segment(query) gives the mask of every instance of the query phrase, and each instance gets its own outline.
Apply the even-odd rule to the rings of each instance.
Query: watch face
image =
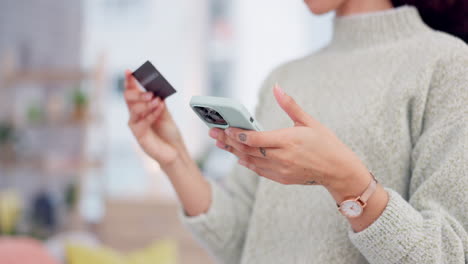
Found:
[[[361,215],[363,210],[362,206],[359,203],[359,202],[352,200],[346,200],[348,201],[344,201],[340,206],[340,209],[343,214],[348,217],[357,217]]]

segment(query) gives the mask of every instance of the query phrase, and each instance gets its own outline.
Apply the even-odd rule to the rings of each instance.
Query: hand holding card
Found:
[[[179,131],[168,110],[164,101],[159,96],[155,96],[151,91],[144,91],[139,87],[137,79],[133,75],[132,71],[128,70],[125,73],[125,87],[124,96],[129,112],[129,119],[128,124],[132,132],[140,145],[147,154],[157,161],[163,167],[171,163],[181,155],[185,155],[183,151],[185,150],[183,141]]]
[[[135,71],[132,74],[144,88],[148,91],[153,92],[155,97],[159,97],[163,100],[177,91],[173,87],[164,77],[152,64],[150,61],[147,61]]]
[[[209,183],[203,176],[195,161],[191,157],[183,140],[181,133],[165,105],[164,99],[176,92],[176,91],[156,69],[150,62],[146,62],[138,69],[132,73],[129,69],[125,73],[125,88],[124,97],[129,110],[129,120],[128,124],[132,132],[142,149],[153,159],[159,163],[160,167],[170,179],[183,206],[185,213],[191,216],[197,215],[207,211],[211,202],[211,192]],[[147,90],[145,92],[141,90],[137,82],[138,82]]]

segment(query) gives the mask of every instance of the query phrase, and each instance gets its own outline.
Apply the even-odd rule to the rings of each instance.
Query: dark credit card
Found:
[[[134,70],[133,75],[144,88],[148,91],[153,92],[155,96],[159,97],[163,100],[169,96],[175,93],[177,91],[173,87],[163,76],[152,64],[150,61],[147,61],[135,71]]]

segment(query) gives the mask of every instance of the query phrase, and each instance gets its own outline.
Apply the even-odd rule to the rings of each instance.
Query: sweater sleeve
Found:
[[[468,160],[467,154],[468,128],[468,62],[467,49],[462,47],[463,54],[440,60],[432,76],[430,87],[427,93],[426,103],[422,119],[422,130],[417,140],[413,145],[411,168],[412,172],[409,189],[409,200],[405,200],[395,191],[388,189],[389,201],[382,215],[366,229],[357,233],[349,230],[349,238],[371,264],[410,263],[468,263],[468,172],[467,168]]]
[[[233,168],[230,174],[224,179],[223,184],[209,180],[212,192],[212,202],[209,209],[206,213],[197,216],[189,217],[180,209],[179,214],[181,221],[192,233],[195,237],[220,263],[233,264],[239,264],[241,258],[251,213],[259,178],[255,173],[241,166],[236,163]],[[259,101],[256,108],[255,116],[262,125],[264,99],[267,92],[271,92],[271,88],[273,84],[272,80],[274,73],[273,71],[265,81],[264,81],[259,94]]]

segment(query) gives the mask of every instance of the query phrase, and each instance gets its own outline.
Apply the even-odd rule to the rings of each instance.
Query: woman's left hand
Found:
[[[361,190],[367,186],[371,177],[367,169],[354,152],[336,137],[334,133],[305,112],[290,96],[284,93],[277,84],[274,89],[275,98],[280,106],[294,122],[294,127],[262,132],[252,131],[235,128],[229,128],[224,131],[216,128],[210,130],[210,136],[217,139],[217,146],[234,154],[239,158],[239,163],[257,173],[258,175],[283,184],[318,185],[322,185],[328,189],[336,199],[342,199],[348,192],[354,194],[352,186],[360,186],[356,189]]]

